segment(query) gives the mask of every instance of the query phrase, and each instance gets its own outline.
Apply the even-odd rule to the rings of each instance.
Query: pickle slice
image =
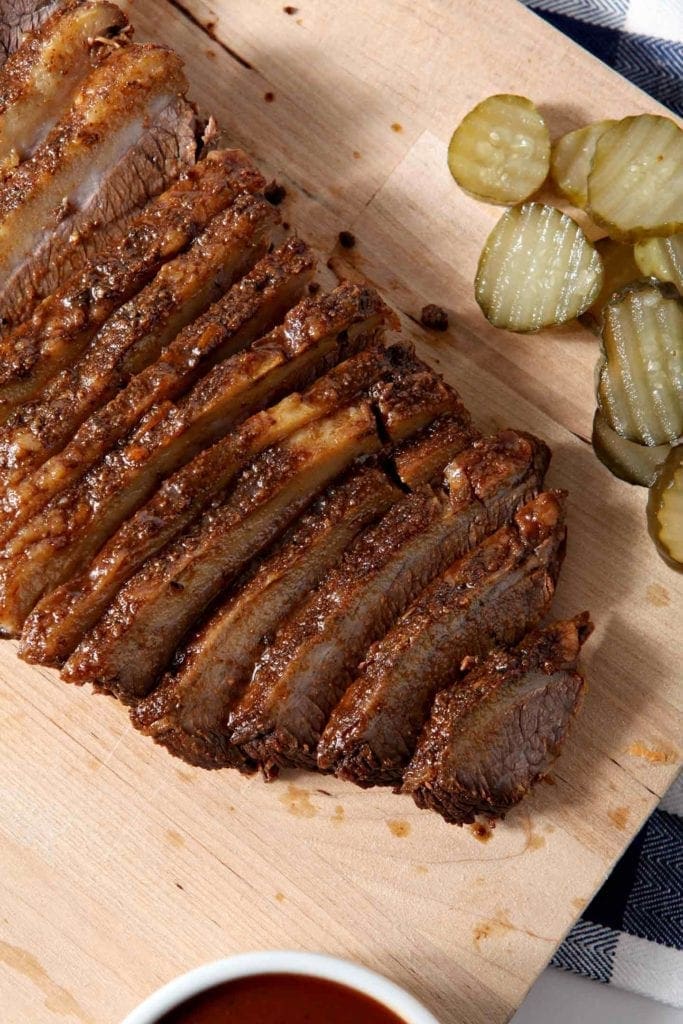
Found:
[[[602,315],[604,306],[615,294],[641,277],[642,273],[635,260],[633,246],[620,243],[606,237],[593,243],[603,262],[603,282],[599,293],[593,303],[579,318],[584,325],[600,335],[602,328]]]
[[[683,295],[683,232],[663,238],[652,238],[639,241],[634,248],[635,261],[643,275],[657,277],[659,280],[672,283]]]
[[[610,119],[592,123],[564,135],[553,144],[550,167],[551,177],[559,191],[576,206],[584,208],[588,201],[588,178],[598,140],[606,130],[619,122]]]
[[[609,425],[622,437],[650,446],[676,442],[683,433],[683,301],[664,286],[650,280],[628,287],[604,307],[602,337],[604,353],[598,368],[598,395],[600,407]]]
[[[612,237],[622,241],[633,241],[646,237],[667,236],[683,230],[683,131],[668,117],[644,114],[623,119],[604,132],[598,139],[588,180],[588,210],[595,221],[604,227]]]
[[[647,517],[649,531],[660,554],[669,565],[679,571],[683,571],[683,443],[673,448],[659,471],[648,496]]]
[[[538,203],[531,203],[508,210],[500,219],[488,237],[480,258],[475,281],[475,296],[487,319],[495,326],[519,332],[531,332],[550,325],[564,323],[574,318],[590,306],[601,288],[603,272],[601,259],[576,222],[557,208]]]
[[[595,453],[599,459],[610,471],[615,476],[631,484],[647,487],[651,486],[655,479],[659,468],[666,459],[671,449],[669,445],[646,446],[621,437],[610,427],[601,411],[597,409],[593,420],[592,442]]]
[[[476,198],[498,204],[513,204],[526,199],[540,188],[548,174],[550,159],[550,136],[543,118],[532,102],[523,96],[501,94],[488,97],[467,114],[453,134],[448,149],[448,166],[455,181],[466,191]]]

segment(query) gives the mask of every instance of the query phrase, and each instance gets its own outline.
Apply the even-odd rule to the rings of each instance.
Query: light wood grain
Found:
[[[62,685],[52,673],[20,664],[8,642],[0,649],[0,864],[1,868],[0,997],[3,1024],[113,1024],[158,984],[206,960],[251,948],[290,947],[338,953],[377,968],[416,992],[446,1024],[494,1024],[505,1021],[671,779],[678,759],[683,580],[657,559],[645,534],[643,492],[611,479],[586,444],[592,418],[595,341],[575,327],[524,338],[489,329],[471,297],[478,250],[500,211],[469,200],[452,183],[445,167],[445,146],[454,125],[474,102],[495,91],[525,92],[541,105],[554,134],[592,119],[657,109],[657,105],[511,0],[348,1],[302,0],[293,17],[267,0],[182,0],[187,12],[162,0],[140,0],[130,8],[141,35],[169,42],[186,58],[194,96],[272,174],[290,186],[285,216],[324,253],[333,250],[339,229],[352,229],[359,241],[353,253],[336,252],[335,268],[365,274],[385,291],[423,355],[458,386],[481,426],[513,425],[539,432],[555,450],[550,482],[570,489],[570,544],[555,609],[559,615],[589,607],[598,626],[584,656],[591,694],[555,775],[483,843],[398,797],[299,774],[269,786],[225,772],[205,774],[174,761],[130,729],[124,711],[112,702]],[[453,329],[445,336],[428,336],[413,322],[427,300],[450,309]]]

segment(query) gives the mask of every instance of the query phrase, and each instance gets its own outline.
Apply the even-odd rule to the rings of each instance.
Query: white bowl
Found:
[[[377,973],[356,964],[326,955],[288,951],[263,951],[238,955],[204,965],[176,978],[153,994],[127,1016],[121,1024],[156,1024],[165,1013],[180,1006],[187,1000],[222,983],[248,976],[278,973],[294,974],[326,979],[340,984],[371,997],[407,1024],[438,1024],[436,1018],[413,997],[397,985]]]

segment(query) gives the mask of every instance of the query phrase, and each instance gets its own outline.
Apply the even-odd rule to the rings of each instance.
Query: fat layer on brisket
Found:
[[[99,2],[69,3],[49,17],[26,41],[25,45],[6,62],[0,72],[0,170],[5,171],[29,157],[59,119],[68,111],[83,80],[93,68],[105,60],[129,35],[129,24],[125,15],[116,5],[105,0]]]
[[[88,76],[63,119],[59,121],[31,157],[0,178],[0,318],[12,324],[24,319],[35,301],[54,291],[69,275],[82,267],[86,260],[97,256],[111,239],[119,240],[127,230],[129,214],[171,183],[196,158],[196,118],[183,96],[186,84],[180,57],[163,47],[130,45],[117,50]]]

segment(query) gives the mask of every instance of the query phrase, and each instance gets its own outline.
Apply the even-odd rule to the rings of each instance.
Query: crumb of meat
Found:
[[[274,180],[265,187],[264,194],[266,200],[274,206],[280,205],[286,196],[286,190],[284,186]]]
[[[339,232],[338,238],[341,246],[346,249],[350,249],[354,247],[356,243],[356,237],[349,231],[344,230],[344,231]]]
[[[449,320],[448,313],[440,306],[433,304],[429,304],[424,306],[421,312],[420,319],[422,325],[428,329],[442,332],[448,330],[449,324]]]

